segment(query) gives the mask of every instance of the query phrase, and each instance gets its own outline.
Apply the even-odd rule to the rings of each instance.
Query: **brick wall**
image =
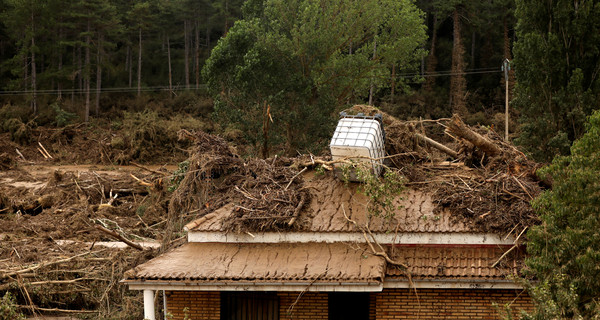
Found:
[[[487,290],[479,289],[475,290],[461,289],[417,289],[418,300],[413,290],[405,289],[387,289],[383,292],[374,294],[376,298],[376,320],[396,319],[425,319],[429,320],[446,319],[499,319],[498,310],[493,304],[498,304],[501,310],[506,303],[510,302],[516,316],[521,309],[529,310],[533,308],[529,296],[521,290]]]
[[[220,320],[220,292],[209,292],[187,291],[166,291],[167,299],[167,312],[172,315],[172,320],[182,320],[187,317],[191,320]],[[187,311],[183,310],[187,307]]]
[[[418,289],[418,302],[414,291],[406,289],[387,289],[383,292],[372,293],[370,299],[370,320],[407,319],[439,320],[444,319],[499,319],[498,310],[492,303],[498,304],[502,310],[504,304],[512,302],[511,307],[517,312],[522,309],[531,310],[532,304],[528,295],[520,290],[487,290],[479,289],[475,290],[461,289]],[[181,320],[185,318],[184,308],[188,308],[187,314],[190,320],[220,320],[220,292],[175,291],[177,292],[167,292],[167,310],[173,316],[172,320]],[[288,315],[288,310],[297,298],[300,292],[279,292],[280,314],[280,320],[328,320],[328,293],[306,292],[294,307],[292,313]]]
[[[278,295],[280,299],[280,320],[328,320],[328,294],[324,293],[306,292],[294,307],[291,314],[287,313],[290,307],[298,297],[300,293],[298,292],[279,292]]]

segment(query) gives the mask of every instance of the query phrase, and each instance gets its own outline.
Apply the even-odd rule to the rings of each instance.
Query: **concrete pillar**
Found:
[[[154,299],[154,291],[152,290],[143,290],[144,294],[144,319],[147,320],[156,320],[155,314]]]

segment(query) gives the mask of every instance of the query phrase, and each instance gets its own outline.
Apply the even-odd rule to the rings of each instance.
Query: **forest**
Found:
[[[592,319],[600,314],[600,274],[593,265],[600,262],[598,234],[597,183],[593,178],[599,169],[598,148],[600,81],[600,1],[500,0],[473,1],[457,0],[187,0],[0,0],[0,169],[14,168],[15,162],[36,159],[74,164],[149,166],[168,163],[177,180],[187,168],[187,149],[191,144],[176,133],[181,129],[202,131],[223,137],[244,158],[292,157],[301,154],[325,155],[339,112],[357,104],[369,104],[400,120],[447,119],[456,114],[468,125],[497,132],[533,160],[550,166],[538,172],[553,188],[532,202],[545,227],[529,229],[532,259],[527,263],[533,275],[542,280],[530,292],[539,307],[533,318],[563,317]],[[149,210],[143,235],[154,239],[160,230],[151,228],[167,212],[168,200],[134,189],[129,196],[145,195],[134,212]],[[157,180],[165,169],[145,169],[147,180]],[[116,187],[127,175],[116,179],[107,172],[101,177]],[[0,215],[11,200],[0,193]],[[118,256],[126,266],[143,258]],[[100,305],[107,300],[106,293],[97,297]],[[109,306],[104,314],[119,317]],[[126,305],[127,297],[120,296],[119,304]],[[52,175],[42,169],[36,175]],[[69,186],[75,193],[81,186]],[[2,248],[0,254],[14,254]]]
[[[38,114],[55,114],[54,109],[73,113],[76,117],[72,121],[89,121],[90,117],[114,117],[124,111],[142,111],[150,100],[172,109],[207,117],[215,110],[219,122],[234,121],[230,128],[244,130],[243,121],[237,121],[234,110],[218,113],[207,100],[214,98],[214,91],[208,91],[207,83],[211,80],[201,75],[212,50],[236,21],[252,14],[263,2],[234,0],[210,1],[159,0],[153,1],[21,1],[3,0],[0,4],[2,15],[0,27],[0,100],[5,109],[10,105],[24,122]],[[408,13],[422,29],[411,38],[414,44],[402,43],[410,53],[398,50],[386,67],[366,77],[377,80],[373,88],[355,80],[345,99],[329,103],[333,115],[345,105],[369,101],[394,115],[404,118],[443,118],[457,111],[470,122],[502,128],[505,96],[502,64],[505,59],[512,60],[512,49],[516,34],[515,1],[466,2],[453,0],[417,1],[418,12]],[[512,137],[516,137],[520,131],[521,110],[511,108],[510,127]],[[285,149],[283,129],[276,123],[272,129],[274,149]],[[557,130],[570,141],[582,133],[567,125]],[[509,73],[509,95],[512,100],[515,81],[513,67]],[[246,143],[260,144],[263,137],[243,137]],[[320,139],[316,136],[301,140],[303,148]],[[35,124],[44,125],[51,120],[39,115]],[[377,1],[369,1],[364,5],[375,9],[379,6]],[[316,124],[326,120],[331,128],[331,114],[324,119],[315,119]],[[547,158],[555,150],[542,150],[540,156]],[[355,43],[356,49],[373,39],[365,38],[363,43]],[[364,33],[363,37],[373,38],[374,34]],[[541,139],[556,138],[549,133]],[[342,22],[335,22],[338,28],[344,27]]]

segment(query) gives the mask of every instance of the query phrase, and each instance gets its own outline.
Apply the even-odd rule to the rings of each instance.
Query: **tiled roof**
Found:
[[[311,194],[311,202],[302,210],[301,214],[304,228],[300,231],[325,232],[346,232],[355,231],[353,226],[344,218],[344,212],[353,219],[360,223],[366,221],[367,211],[366,205],[369,200],[366,196],[358,191],[359,184],[353,183],[347,186],[342,182],[332,177],[307,174],[304,178],[304,185]],[[461,222],[456,221],[446,209],[434,214],[435,205],[430,195],[417,190],[407,190],[395,200],[394,205],[398,208],[394,218],[390,221],[380,218],[372,218],[370,224],[371,232],[426,232],[441,233],[474,232],[475,230]],[[224,231],[222,222],[235,208],[235,204],[229,204],[215,211],[188,224],[186,228],[191,231]]]
[[[125,274],[125,281],[146,280],[182,281],[190,283],[199,282],[225,282],[229,281],[244,282],[360,282],[381,282],[384,276],[385,262],[382,258],[367,254],[364,246],[339,243],[335,244],[312,243],[298,244],[280,244],[188,243],[180,247],[136,267]]]
[[[442,247],[413,246],[409,247],[395,247],[392,258],[396,261],[406,264],[411,275],[414,279],[432,278],[446,279],[450,278],[459,279],[503,279],[508,275],[517,273],[523,253],[519,249],[511,251],[494,269],[492,265],[509,249],[505,247]],[[406,273],[395,267],[388,267],[386,273],[389,278],[406,278]]]

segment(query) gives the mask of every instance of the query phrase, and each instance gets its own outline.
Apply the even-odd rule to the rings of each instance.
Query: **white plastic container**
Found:
[[[380,116],[373,117],[360,115],[354,116],[346,116],[342,114],[332,138],[330,148],[333,160],[346,159],[355,161],[369,163],[373,173],[378,176],[381,172],[385,150],[384,145],[384,135],[382,126],[380,120]],[[336,175],[340,178],[343,178],[339,163],[335,168]],[[354,172],[350,172],[349,181],[359,181]]]

